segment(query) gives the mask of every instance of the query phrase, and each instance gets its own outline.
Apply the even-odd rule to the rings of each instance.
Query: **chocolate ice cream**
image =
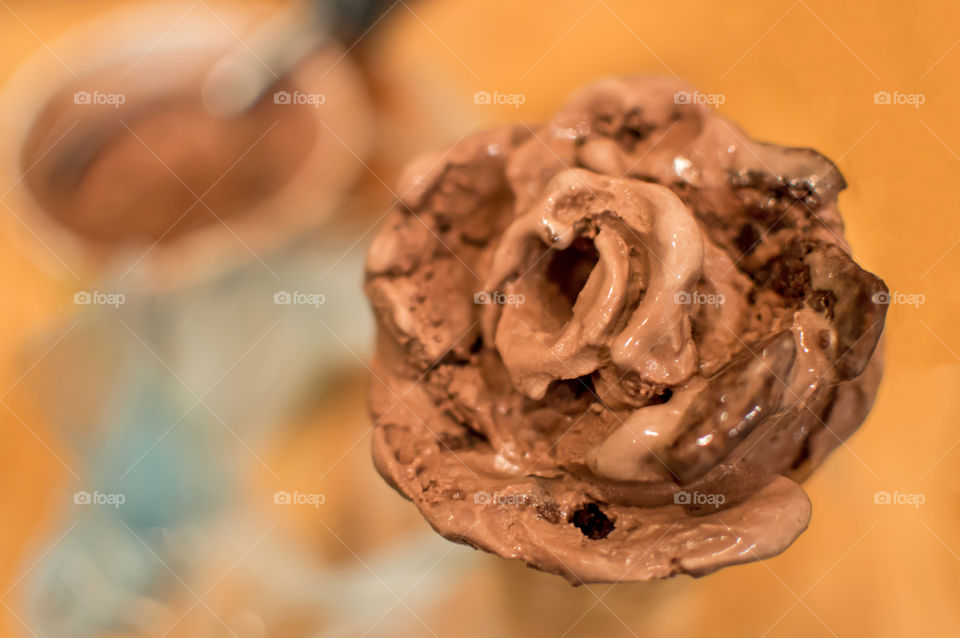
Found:
[[[338,202],[361,166],[357,155],[367,147],[365,88],[350,63],[332,66],[343,54],[332,45],[309,56],[293,74],[279,79],[250,109],[228,118],[209,114],[202,97],[203,82],[223,52],[154,53],[137,62],[134,73],[126,60],[102,66],[64,85],[46,100],[26,134],[19,163],[29,168],[23,180],[42,212],[58,225],[92,246],[109,250],[119,245],[169,244],[222,222],[232,245],[251,241],[242,228],[244,222],[274,229],[293,219],[322,219],[332,202]]]
[[[377,469],[443,536],[565,576],[573,583],[643,580],[683,573],[702,575],[724,566],[769,557],[783,551],[807,527],[812,507],[799,483],[867,417],[879,383],[885,306],[871,300],[887,286],[852,260],[835,200],[846,184],[834,165],[815,151],[758,143],[703,104],[691,103],[689,88],[673,79],[629,78],[602,80],[577,92],[552,120],[542,125],[505,127],[475,136],[410,165],[400,192],[405,193],[369,250],[366,289],[378,317],[379,333],[371,407],[375,422],[373,452]]]
[[[74,103],[74,93],[91,84],[89,77],[63,89],[40,115],[25,145],[23,164],[37,167],[26,176],[27,182],[46,211],[68,229],[91,241],[108,243],[170,241],[199,228],[238,215],[282,188],[307,156],[320,128],[309,106],[278,104],[265,100],[254,106],[250,113],[229,120],[208,115],[200,96],[199,79],[160,95],[123,84],[104,71],[96,80],[102,94],[122,96],[125,102],[117,107]],[[203,72],[203,64],[195,64],[196,68],[186,67],[180,77]],[[111,69],[113,75],[119,75],[124,68]],[[196,201],[204,193],[203,203]]]

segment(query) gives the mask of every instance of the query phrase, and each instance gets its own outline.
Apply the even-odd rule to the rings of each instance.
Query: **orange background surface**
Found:
[[[451,142],[470,126],[546,118],[573,88],[600,76],[630,73],[675,73],[703,92],[724,94],[721,111],[759,139],[816,148],[838,163],[850,186],[840,199],[849,241],[860,264],[884,278],[892,292],[925,295],[922,306],[891,305],[886,327],[887,367],[878,400],[868,421],[805,485],[815,508],[809,530],[784,554],[766,562],[726,569],[704,579],[572,588],[560,579],[488,556],[442,610],[424,610],[423,619],[441,635],[485,635],[492,614],[521,636],[649,636],[960,636],[960,395],[960,214],[960,87],[960,3],[942,1],[839,3],[822,0],[679,0],[672,2],[595,1],[427,0],[396,7],[377,35],[387,68],[414,69],[422,84],[444,86],[447,105],[414,85],[406,97],[412,108],[457,110],[448,136]],[[68,310],[75,285],[40,271],[28,255],[39,248],[5,232],[0,238],[0,382],[2,442],[0,446],[0,592],[0,636],[29,636],[20,621],[21,578],[49,540],[57,495],[71,478],[57,457],[70,454],[18,391],[33,365],[24,344]],[[389,532],[425,526],[413,510],[379,481],[368,459],[368,438],[348,447],[367,426],[360,378],[349,380],[326,409],[344,422],[340,432],[317,433],[303,427],[273,449],[271,458],[305,486],[316,480],[327,493],[349,482],[382,511],[377,531],[356,527],[350,508],[327,511],[324,525],[360,553],[389,544]],[[0,2],[0,81],[28,55],[74,22],[115,4],[110,2],[8,2]],[[337,541],[308,520],[283,519],[284,535],[315,545],[317,553],[351,559]],[[478,89],[525,95],[521,108],[474,106],[472,96]],[[877,490],[925,495],[919,508],[874,504]],[[874,104],[877,90],[924,95],[922,106]],[[269,476],[251,490],[271,491]],[[172,635],[188,635],[189,619]],[[336,468],[321,480],[317,476],[336,461]]]

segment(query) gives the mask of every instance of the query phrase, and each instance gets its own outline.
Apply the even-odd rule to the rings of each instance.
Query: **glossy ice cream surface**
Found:
[[[671,79],[623,78],[600,81],[581,90],[545,125],[500,128],[462,141],[445,152],[416,160],[407,170],[400,203],[369,249],[367,291],[378,317],[379,337],[371,405],[375,420],[374,459],[381,474],[418,507],[438,533],[563,576],[574,582],[642,580],[682,573],[698,574],[780,553],[806,528],[812,507],[799,483],[863,421],[873,402],[882,369],[880,342],[886,306],[874,302],[887,287],[852,260],[835,201],[845,182],[832,163],[814,151],[752,142],[737,126],[688,99],[693,90]]]

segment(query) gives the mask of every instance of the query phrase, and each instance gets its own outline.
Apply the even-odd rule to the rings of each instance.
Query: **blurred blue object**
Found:
[[[254,450],[273,430],[322,394],[326,386],[341,374],[362,369],[371,340],[371,317],[361,291],[364,247],[361,242],[344,253],[344,239],[333,236],[305,241],[266,264],[254,259],[242,268],[173,292],[150,293],[119,281],[102,283],[100,292],[124,303],[80,305],[77,322],[45,360],[44,388],[51,420],[73,446],[83,468],[76,495],[65,497],[64,536],[34,570],[30,587],[31,623],[43,638],[96,636],[108,631],[142,630],[139,610],[154,603],[195,550],[184,543],[202,542],[203,534],[178,534],[184,529],[211,524],[235,502],[232,487],[247,466],[264,462]],[[92,497],[92,504],[73,501]],[[175,549],[167,540],[178,537]]]

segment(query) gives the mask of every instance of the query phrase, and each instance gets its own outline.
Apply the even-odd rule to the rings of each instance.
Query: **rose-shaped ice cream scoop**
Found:
[[[403,181],[404,197],[369,249],[367,289],[378,318],[379,333],[371,407],[375,419],[374,458],[380,473],[417,507],[443,536],[566,576],[572,582],[639,580],[681,573],[704,574],[723,566],[768,557],[785,549],[809,523],[810,503],[799,483],[863,421],[873,402],[882,366],[879,346],[885,307],[870,300],[886,286],[851,260],[835,200],[844,183],[833,164],[813,151],[759,144],[704,106],[677,98],[690,90],[672,79],[626,78],[600,81],[579,91],[551,121],[537,128],[511,127],[484,133],[412,164]]]
[[[676,297],[687,292],[702,274],[703,240],[695,217],[677,196],[664,187],[631,179],[613,179],[581,169],[570,169],[557,174],[548,185],[541,200],[516,219],[504,233],[494,251],[487,287],[498,290],[505,285],[510,294],[530,303],[506,304],[493,334],[498,306],[488,307],[484,341],[495,344],[516,386],[531,398],[542,399],[550,382],[592,374],[608,359],[613,366],[650,384],[680,383],[696,371],[696,352],[690,336],[690,320]],[[599,259],[575,299],[568,319],[560,328],[539,324],[548,295],[558,286],[548,270],[547,252],[567,250],[578,239],[588,242]]]

